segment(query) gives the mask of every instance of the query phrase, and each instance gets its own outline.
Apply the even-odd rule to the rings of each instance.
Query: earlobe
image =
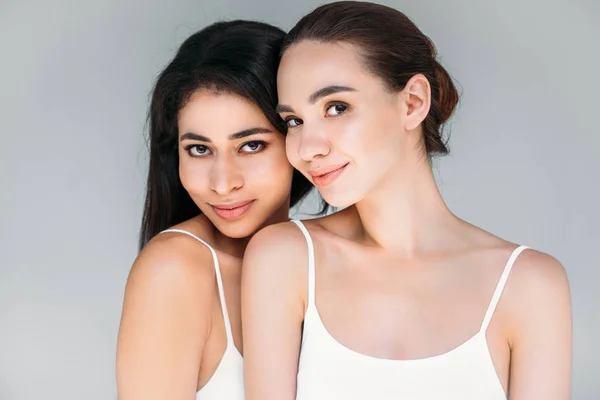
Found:
[[[406,112],[406,130],[410,131],[416,129],[426,118],[429,112],[431,101],[431,88],[429,82],[425,76],[421,74],[416,74],[408,81],[403,90],[403,101],[405,102]]]

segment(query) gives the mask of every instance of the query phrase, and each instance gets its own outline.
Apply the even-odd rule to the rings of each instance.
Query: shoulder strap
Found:
[[[206,242],[197,236],[190,232],[184,230],[176,229],[168,229],[159,233],[167,233],[165,232],[179,233],[187,235],[195,239],[206,246],[210,250],[213,260],[214,267],[216,275],[220,301],[222,310],[225,327],[228,341],[229,342],[233,343],[233,338],[231,324],[229,318],[222,279],[221,275],[219,262],[215,250]]]
[[[290,220],[297,225],[302,232],[306,240],[308,248],[308,307],[315,306],[315,262],[314,245],[311,237],[308,231],[305,226],[301,221],[293,219],[294,220]]]
[[[509,258],[502,274],[494,292],[483,321],[481,327],[480,332],[485,332],[490,322],[498,303],[502,293],[507,281],[508,277],[517,258],[523,250],[528,249],[528,246],[519,246],[514,250]]]

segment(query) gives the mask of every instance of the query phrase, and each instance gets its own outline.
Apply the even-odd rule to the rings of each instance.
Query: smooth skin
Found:
[[[242,255],[251,235],[266,225],[287,220],[290,201],[290,191],[293,170],[286,158],[284,136],[271,125],[258,107],[246,100],[233,95],[199,91],[180,111],[178,120],[180,165],[179,174],[183,185],[203,214],[174,227],[191,232],[206,241],[215,249],[219,261],[230,320],[236,349],[243,353],[240,308],[240,288]],[[157,236],[144,248],[134,263],[127,283],[117,351],[117,379],[119,400],[152,399],[194,399],[197,391],[204,387],[216,370],[227,346],[226,334],[212,256],[208,248],[189,236],[176,233],[165,233]],[[253,206],[242,216],[233,220],[221,218],[211,206],[253,200]]]
[[[328,203],[345,209],[335,214],[305,222],[316,247],[316,305],[325,326],[334,339],[351,350],[373,357],[402,360],[425,358],[451,351],[478,332],[495,287],[510,255],[516,246],[458,218],[445,206],[421,143],[421,124],[429,112],[432,91],[426,78],[417,73],[400,93],[389,92],[381,79],[366,71],[356,49],[351,44],[302,41],[286,50],[279,70],[278,85],[281,116],[288,122],[287,153],[290,163],[310,179],[310,172],[336,165],[347,165],[336,180],[318,189]],[[503,388],[512,400],[562,400],[570,398],[572,338],[570,292],[565,270],[557,260],[541,252],[526,250],[517,259],[486,335],[493,364]],[[242,304],[246,395],[248,400],[295,400],[303,317],[307,306],[307,244],[300,230],[290,222],[268,227],[253,237],[245,253],[242,282]]]

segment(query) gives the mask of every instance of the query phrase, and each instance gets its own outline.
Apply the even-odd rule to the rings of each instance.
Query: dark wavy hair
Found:
[[[149,166],[145,202],[139,241],[140,250],[160,231],[198,215],[200,211],[180,182],[178,170],[179,158],[177,144],[178,133],[177,126],[178,113],[194,93],[200,90],[206,90],[237,95],[249,100],[260,108],[270,123],[283,134],[287,132],[285,124],[275,112],[277,102],[276,75],[281,47],[285,33],[278,28],[261,22],[236,20],[215,23],[194,34],[184,41],[173,59],[159,75],[154,87],[148,116],[149,126]],[[291,207],[303,198],[312,188],[311,183],[295,169],[291,187]]]

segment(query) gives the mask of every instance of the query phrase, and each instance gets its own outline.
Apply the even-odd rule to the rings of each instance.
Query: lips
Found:
[[[312,177],[313,182],[316,186],[321,187],[327,186],[337,179],[343,172],[348,163],[343,164],[339,164],[308,171],[308,172]]]
[[[230,203],[220,204],[210,204],[214,212],[219,216],[224,219],[231,220],[239,218],[245,214],[246,214],[253,204],[255,200],[251,200],[247,201],[235,202]]]

